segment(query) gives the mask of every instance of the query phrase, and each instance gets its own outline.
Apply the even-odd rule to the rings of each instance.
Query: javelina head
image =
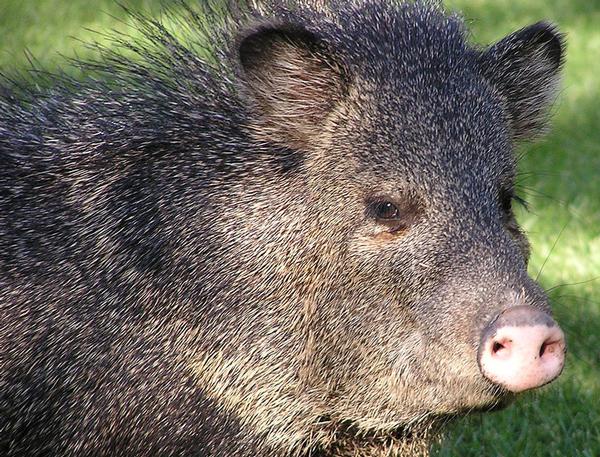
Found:
[[[502,404],[509,394],[546,383],[560,373],[561,358],[544,378],[506,379],[480,349],[491,345],[494,354],[509,344],[493,340],[497,329],[489,330],[507,312],[518,307],[528,316],[510,325],[558,329],[548,316],[549,308],[543,292],[527,274],[528,245],[513,216],[515,167],[514,142],[538,134],[556,87],[563,56],[562,38],[551,25],[540,23],[525,28],[484,49],[468,45],[460,19],[446,16],[435,7],[419,4],[389,5],[384,2],[336,4],[318,13],[303,7],[280,12],[274,22],[260,22],[242,34],[237,43],[241,90],[249,110],[248,132],[258,145],[277,152],[269,168],[238,203],[246,219],[236,232],[239,261],[247,263],[265,301],[276,305],[253,315],[270,314],[251,333],[261,334],[263,365],[276,358],[278,368],[268,376],[277,387],[260,390],[271,401],[257,407],[259,395],[253,391],[254,411],[247,403],[246,418],[258,411],[265,417],[280,406],[302,412],[289,413],[280,429],[290,430],[295,419],[310,425],[313,438],[320,436],[319,423],[336,428],[338,436],[361,432],[363,439],[429,418]],[[559,331],[542,335],[542,345],[562,354],[564,343]]]

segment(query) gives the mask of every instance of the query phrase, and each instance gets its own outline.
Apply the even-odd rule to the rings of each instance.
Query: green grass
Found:
[[[76,55],[84,57],[92,52],[82,44],[96,41],[106,44],[108,40],[100,35],[114,29],[130,32],[132,21],[115,0],[96,0],[92,2],[81,0],[68,1],[60,0],[0,0],[0,69],[5,70],[11,68],[27,68],[28,62],[25,50],[29,51],[44,68],[55,69],[62,61],[59,54],[71,57]],[[124,2],[133,10],[160,11],[160,0],[128,0]]]
[[[556,316],[566,332],[569,346],[568,361],[563,375],[557,382],[537,393],[528,395],[502,412],[471,417],[453,425],[443,445],[433,453],[437,456],[573,456],[592,457],[600,456],[600,280],[593,280],[600,277],[600,0],[449,0],[445,3],[452,9],[463,11],[473,33],[473,41],[491,43],[514,30],[541,19],[552,19],[568,36],[568,54],[563,87],[555,108],[553,130],[543,141],[522,148],[521,179],[522,193],[530,203],[531,213],[520,212],[520,219],[529,234],[533,248],[530,272],[536,277],[541,270],[540,281],[550,292]],[[61,60],[57,54],[86,56],[91,52],[78,41],[107,40],[85,28],[106,32],[114,27],[124,31],[131,22],[113,0],[36,0],[2,0],[0,19],[0,69],[26,68],[28,63],[24,50],[29,49],[43,67],[55,69]],[[160,0],[127,0],[133,9],[160,10]]]

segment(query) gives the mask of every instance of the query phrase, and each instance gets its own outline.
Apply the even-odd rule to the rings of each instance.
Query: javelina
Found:
[[[221,17],[208,6],[200,16],[189,10],[183,24],[188,38],[175,38],[161,24],[141,19],[147,38],[142,44],[126,44],[137,56],[108,52],[85,67],[95,75],[79,83],[60,75],[50,89],[5,88],[0,108],[0,348],[0,453],[4,456],[383,456],[425,452],[428,430],[440,421],[468,411],[504,406],[515,393],[550,382],[563,366],[564,337],[552,319],[544,292],[526,273],[528,245],[513,216],[515,161],[512,144],[540,132],[554,93],[563,57],[563,39],[551,24],[539,23],[519,30],[486,49],[469,46],[461,19],[427,3],[398,4],[384,0],[322,3],[299,0],[293,3],[239,7],[218,33],[208,25]],[[193,32],[214,34],[206,50]]]

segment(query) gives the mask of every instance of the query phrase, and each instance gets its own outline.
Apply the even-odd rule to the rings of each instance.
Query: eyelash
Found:
[[[518,195],[513,195],[512,197],[513,201],[517,202],[520,206],[522,206],[527,212],[530,209],[528,201],[526,200],[522,197]]]
[[[528,211],[529,207],[527,201],[523,198],[515,194],[513,189],[505,189],[500,191],[500,204],[504,212],[508,214],[513,210],[512,203],[515,202],[520,205]]]

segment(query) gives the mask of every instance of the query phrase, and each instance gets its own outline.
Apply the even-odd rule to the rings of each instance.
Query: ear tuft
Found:
[[[481,55],[480,64],[484,75],[506,100],[506,107],[514,139],[520,140],[530,138],[540,133],[546,124],[548,110],[554,99],[560,77],[560,71],[564,61],[564,36],[558,32],[554,25],[544,22],[539,22],[511,34],[489,48]]]
[[[261,26],[248,33],[239,41],[238,50],[245,85],[244,89],[258,117],[257,122],[252,126],[255,133],[263,139],[279,143],[286,147],[303,148],[320,133],[320,129],[327,118],[343,95],[344,80],[343,71],[334,58],[330,50],[311,33],[303,29],[289,25],[274,25],[270,24]]]

